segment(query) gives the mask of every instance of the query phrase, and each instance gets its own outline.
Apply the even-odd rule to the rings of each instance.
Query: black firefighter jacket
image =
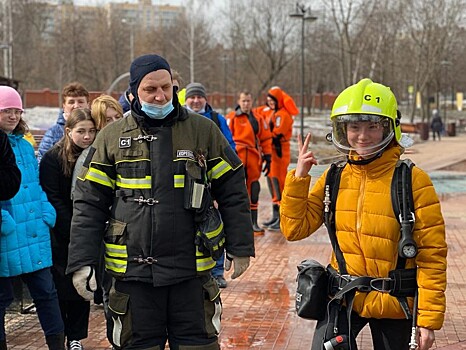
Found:
[[[243,167],[240,160],[233,151],[217,126],[210,120],[178,106],[167,118],[167,122],[159,127],[140,127],[146,124],[141,116],[133,114],[107,126],[99,133],[85,162],[83,170],[78,177],[75,194],[67,273],[71,273],[86,265],[97,266],[102,238],[105,244],[105,265],[108,272],[118,279],[148,282],[156,286],[172,285],[194,277],[201,271],[207,271],[214,266],[215,262],[196,253],[194,211],[184,208],[184,185],[186,170],[197,166],[196,155],[201,154],[205,156],[212,194],[216,200],[223,220],[226,236],[226,252],[236,256],[254,256],[254,241]]]

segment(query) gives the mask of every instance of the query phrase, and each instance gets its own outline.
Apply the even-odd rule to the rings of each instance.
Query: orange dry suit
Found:
[[[278,87],[273,87],[268,92],[268,96],[272,98],[276,101],[276,109],[270,114],[269,123],[272,134],[272,159],[271,170],[268,176],[269,185],[272,189],[272,196],[273,203],[279,205],[281,198],[281,193],[283,189],[287,172],[291,157],[290,154],[290,141],[292,136],[293,118],[292,116],[298,114],[299,112],[292,98]]]
[[[251,210],[257,210],[260,188],[259,180],[262,168],[262,163],[267,160],[269,163],[271,159],[271,143],[272,139],[268,124],[264,120],[261,115],[251,112],[247,114],[241,111],[239,105],[235,110],[229,113],[226,117],[228,125],[231,131],[238,155],[244,166],[246,177],[247,190],[250,198],[250,202]]]

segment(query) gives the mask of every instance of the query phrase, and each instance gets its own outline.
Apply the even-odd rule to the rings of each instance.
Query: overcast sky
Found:
[[[136,3],[139,1],[137,0],[74,0],[75,5],[100,5],[104,4],[108,2],[122,3],[126,2],[131,3]],[[186,0],[152,0],[153,5],[167,5],[165,4],[174,5],[178,5],[182,4],[186,2]],[[221,3],[222,0],[211,0],[215,3]]]

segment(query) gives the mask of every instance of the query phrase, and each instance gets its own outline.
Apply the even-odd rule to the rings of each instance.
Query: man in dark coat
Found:
[[[14,154],[9,143],[7,135],[2,131],[0,131],[0,200],[9,200],[16,194],[19,189],[20,184],[21,180],[21,174],[17,166]],[[0,224],[1,222],[1,215],[0,217]]]
[[[0,201],[12,199],[11,198],[18,192],[21,180],[21,175],[20,171],[17,166],[14,154],[9,143],[7,135],[2,131],[0,129],[0,197]],[[0,213],[0,227],[2,222],[2,217]]]

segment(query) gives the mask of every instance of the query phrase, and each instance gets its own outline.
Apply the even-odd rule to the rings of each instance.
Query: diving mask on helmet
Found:
[[[390,118],[378,115],[366,114],[350,114],[348,115],[341,115],[332,119],[333,123],[332,137],[332,141],[338,151],[346,155],[353,156],[359,156],[365,159],[369,159],[376,155],[387,147],[394,137],[393,123]]]

